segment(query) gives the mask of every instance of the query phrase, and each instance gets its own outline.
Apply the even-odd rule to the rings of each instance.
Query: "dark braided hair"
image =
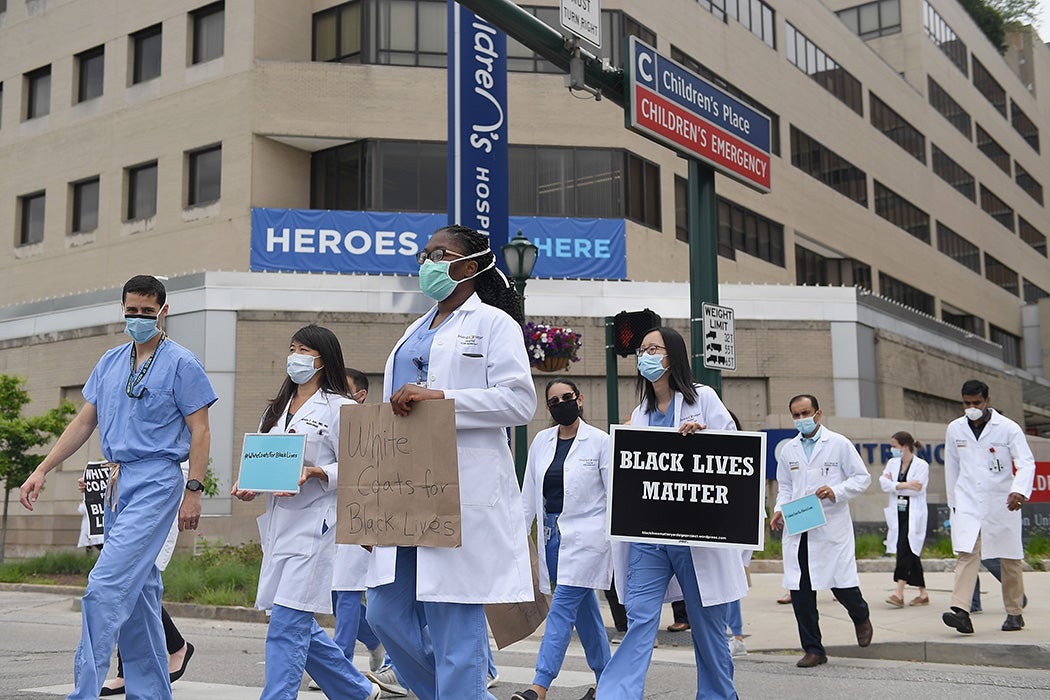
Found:
[[[473,279],[476,293],[483,302],[502,310],[512,317],[519,324],[524,324],[524,319],[521,300],[514,288],[506,284],[503,277],[493,268],[482,273]],[[489,249],[490,243],[489,237],[468,227],[456,224],[438,230],[445,232],[456,240],[463,248],[463,252],[468,255]],[[491,250],[488,254],[474,258],[481,270],[494,261],[494,254]]]

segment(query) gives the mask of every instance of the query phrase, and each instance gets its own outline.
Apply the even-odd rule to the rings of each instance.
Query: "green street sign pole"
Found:
[[[718,304],[717,219],[714,170],[695,159],[688,159],[688,207],[690,294],[690,342],[692,353],[692,370],[697,381],[710,386],[721,396],[722,392],[721,371],[705,368],[703,362],[705,343],[703,332],[703,303]]]

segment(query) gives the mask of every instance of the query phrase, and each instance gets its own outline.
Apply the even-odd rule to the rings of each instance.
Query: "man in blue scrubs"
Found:
[[[125,283],[122,296],[126,332],[133,340],[103,354],[83,389],[84,406],[20,490],[21,505],[31,511],[49,472],[79,449],[98,426],[103,457],[111,463],[111,479],[106,496],[105,531],[106,545],[91,573],[82,603],[82,635],[74,661],[75,689],[67,698],[78,700],[96,700],[108,672],[111,657],[119,636],[128,699],[168,700],[172,699],[160,610],[162,583],[155,561],[177,514],[179,530],[196,530],[201,512],[201,491],[210,449],[209,407],[218,399],[199,360],[189,351],[168,338],[160,328],[168,312],[165,287],[155,277],[139,275]],[[179,463],[189,458],[189,480],[185,482]]]

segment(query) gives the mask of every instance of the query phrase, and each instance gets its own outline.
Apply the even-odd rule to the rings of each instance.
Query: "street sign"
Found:
[[[734,312],[731,308],[708,303],[704,303],[702,317],[703,337],[704,341],[703,364],[705,368],[709,369],[735,371],[735,327]]]
[[[562,27],[597,47],[601,48],[601,13],[599,0],[560,0],[560,23]]]
[[[655,49],[631,36],[628,49],[626,126],[652,139],[711,166],[723,173],[762,192],[769,192],[771,180],[770,120],[767,116],[704,80],[673,60],[657,53]]]

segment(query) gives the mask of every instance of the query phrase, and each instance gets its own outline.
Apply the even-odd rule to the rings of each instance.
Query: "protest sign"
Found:
[[[612,426],[612,464],[608,506],[608,530],[610,538],[618,540],[753,549],[762,549],[764,545],[764,479],[765,433],[706,430],[683,436],[673,429],[624,426]]]
[[[89,529],[88,534],[92,536],[104,535],[104,525],[105,495],[110,475],[110,469],[104,460],[88,462],[84,474],[85,489],[84,494],[84,501],[88,516]]]
[[[542,592],[539,587],[538,556],[536,545],[531,536],[528,541],[529,545],[533,585],[533,600],[524,602],[485,604],[484,607],[487,621],[498,649],[502,650],[508,646],[528,637],[545,622],[549,611],[550,597]]]
[[[274,492],[299,493],[299,482],[302,472],[307,435],[303,434],[278,434],[248,433],[244,437],[238,481],[238,489],[260,492]]]
[[[783,515],[786,534],[796,535],[826,525],[826,520],[821,501],[814,493],[784,504],[781,511]]]
[[[394,414],[390,404],[346,405],[341,408],[339,460],[337,542],[343,544],[449,547],[461,547],[461,518],[454,399],[415,402],[409,415],[402,418]]]

